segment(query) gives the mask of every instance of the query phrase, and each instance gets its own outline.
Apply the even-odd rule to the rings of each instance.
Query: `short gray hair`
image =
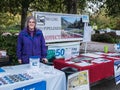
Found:
[[[35,25],[36,25],[36,21],[35,17],[31,16],[27,17],[25,24],[25,27],[27,27],[30,20],[31,19],[33,19],[35,21]]]

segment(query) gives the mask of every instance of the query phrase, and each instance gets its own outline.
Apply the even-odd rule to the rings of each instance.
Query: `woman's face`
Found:
[[[28,23],[28,26],[29,30],[33,31],[35,27],[35,20],[34,19],[30,19]]]

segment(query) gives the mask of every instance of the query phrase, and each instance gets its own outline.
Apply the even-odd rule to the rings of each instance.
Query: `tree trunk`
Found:
[[[22,0],[22,8],[21,21],[21,29],[22,31],[25,26],[25,22],[27,17],[27,13],[29,6],[29,4],[33,2],[35,0],[29,0],[25,1],[27,0]]]
[[[77,0],[66,0],[67,12],[67,13],[72,14],[76,14],[77,12]]]
[[[21,29],[22,31],[25,26],[25,23],[27,15],[28,7],[26,7],[27,5],[22,4],[22,8],[21,21]]]
[[[75,14],[77,13],[77,0],[72,0],[72,13]]]
[[[22,8],[22,12],[21,19],[21,30],[25,27],[25,23],[27,15],[27,8]]]

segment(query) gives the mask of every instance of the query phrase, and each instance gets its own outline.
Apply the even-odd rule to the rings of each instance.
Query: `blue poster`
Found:
[[[119,84],[120,82],[120,60],[116,60],[115,62],[114,60],[114,70],[115,80],[116,84]]]
[[[41,81],[36,83],[35,83],[22,87],[14,89],[15,90],[46,90],[46,81]]]
[[[4,72],[6,71],[1,68],[0,69],[0,72]]]

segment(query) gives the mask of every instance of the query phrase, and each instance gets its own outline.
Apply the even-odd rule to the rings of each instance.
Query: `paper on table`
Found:
[[[108,58],[114,59],[118,59],[119,61],[120,57],[116,57],[108,56]]]
[[[72,64],[76,62],[68,61],[64,62],[70,64]]]
[[[93,64],[89,63],[83,61],[80,63],[75,63],[75,65],[82,66],[88,66]]]
[[[84,54],[80,54],[82,55],[90,57],[97,58],[103,57],[103,56],[92,53],[88,53]]]
[[[99,59],[95,59],[91,62],[97,63],[101,63],[110,62],[110,60],[103,59],[101,58],[97,58]]]
[[[93,53],[101,55],[102,55],[106,53],[100,52],[95,52]]]
[[[120,54],[118,53],[107,53],[104,55],[113,56],[120,56]]]

